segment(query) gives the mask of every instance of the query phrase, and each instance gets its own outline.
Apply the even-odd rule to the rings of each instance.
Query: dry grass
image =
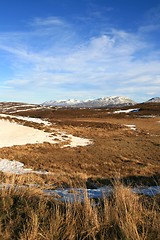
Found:
[[[61,144],[51,144],[47,143],[41,144],[30,144],[22,146],[17,146],[2,148],[0,150],[0,158],[5,158],[11,160],[16,160],[24,163],[26,167],[36,170],[43,170],[49,171],[55,174],[59,174],[63,175],[68,174],[72,175],[74,173],[78,175],[86,174],[88,178],[92,177],[103,178],[110,178],[115,177],[115,172],[119,172],[122,177],[133,176],[147,176],[158,175],[160,167],[159,162],[159,126],[158,119],[152,118],[148,119],[140,118],[122,117],[118,119],[111,116],[107,118],[105,112],[97,111],[91,112],[89,117],[84,119],[80,118],[73,119],[74,114],[82,114],[81,110],[74,112],[74,110],[60,110],[47,114],[51,114],[49,121],[54,122],[57,120],[52,117],[58,118],[59,123],[54,127],[67,133],[93,140],[93,144],[85,147],[69,148],[60,148]],[[119,124],[136,124],[138,131],[133,131],[123,127]],[[70,114],[72,114],[72,119],[66,119],[64,118]],[[99,114],[101,113],[101,117],[94,118],[96,113]],[[37,126],[34,122],[33,124],[35,128],[42,128],[42,126]],[[51,131],[52,127],[47,127],[46,131]],[[39,114],[43,114],[42,110]],[[52,134],[56,134],[54,130]],[[150,132],[148,135],[148,128]],[[37,118],[40,115],[36,115]]]
[[[48,118],[52,123],[56,122],[57,129],[61,130],[74,135],[93,139],[94,144],[86,147],[70,148],[61,149],[59,145],[52,145],[47,143],[41,144],[18,146],[0,149],[0,157],[23,162],[25,166],[37,170],[46,170],[52,173],[48,175],[37,175],[33,174],[17,175],[6,174],[0,173],[0,180],[7,186],[0,190],[0,239],[5,240],[106,240],[160,240],[159,226],[160,218],[160,196],[152,198],[144,197],[133,194],[129,188],[117,183],[114,184],[115,190],[113,196],[108,199],[100,200],[97,205],[94,200],[90,201],[86,196],[84,202],[65,203],[57,200],[55,202],[54,197],[44,196],[42,190],[48,186],[53,189],[57,186],[67,187],[72,186],[81,187],[86,185],[91,188],[95,184],[100,185],[104,185],[113,178],[120,176],[125,183],[131,180],[136,184],[140,183],[159,184],[159,118],[147,119],[139,118],[139,114],[159,113],[159,105],[155,111],[141,107],[142,109],[141,113],[125,115],[109,115],[105,109],[100,111],[92,110],[66,110],[66,109],[23,112],[21,115],[33,117]],[[44,126],[33,123],[24,123],[28,126],[31,126],[35,128],[42,129],[49,132],[53,130],[49,127],[44,128]],[[138,131],[131,131],[122,127],[121,124],[132,124],[136,124]],[[38,184],[31,188],[28,184]],[[21,184],[21,188],[15,187]]]
[[[83,187],[87,185],[88,187],[90,182],[85,174],[75,174],[73,173],[72,175],[67,173],[63,174],[64,173],[60,172],[56,174],[37,174],[33,173],[21,174],[14,174],[4,173],[0,172],[0,182],[1,182],[3,186],[36,186],[37,188],[44,189],[54,189],[58,187],[60,188],[73,187]]]
[[[1,190],[0,203],[0,238],[6,240],[14,239],[21,240],[85,240],[115,240],[119,239],[134,240],[143,240],[152,239],[156,240],[160,239],[159,227],[160,215],[158,201],[153,198],[142,197],[132,193],[130,189],[120,184],[116,184],[113,196],[108,199],[100,200],[97,205],[94,200],[90,201],[86,194],[84,202],[64,203],[56,201],[52,198],[43,195],[41,191],[34,188],[30,188],[26,189],[22,188],[14,189],[16,188],[5,189]]]

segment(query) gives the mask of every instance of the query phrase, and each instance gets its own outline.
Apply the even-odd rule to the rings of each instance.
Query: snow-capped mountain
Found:
[[[149,103],[160,102],[160,97],[155,97],[150,99],[146,102]]]
[[[45,102],[41,105],[48,106],[57,106],[64,107],[68,107],[81,103],[81,101],[79,100],[71,99],[67,99],[69,100],[66,100],[52,101],[53,100]]]
[[[100,98],[93,100],[81,100],[83,101],[77,100],[68,100],[56,101],[52,101],[44,102],[43,105],[46,106],[63,107],[68,107],[85,108],[92,108],[107,107],[122,106],[133,105],[137,103],[127,97],[117,96],[111,96],[113,97],[108,97]]]

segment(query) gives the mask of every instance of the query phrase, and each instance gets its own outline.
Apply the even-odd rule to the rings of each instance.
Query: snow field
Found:
[[[11,122],[7,120],[5,119],[0,119],[0,147],[10,147],[15,145],[19,145],[32,144],[48,142],[48,143],[55,144],[59,142],[63,142],[67,141],[68,143],[61,147],[71,147],[86,146],[92,143],[92,141],[91,140],[73,136],[74,135],[68,134],[67,134],[56,129],[53,129],[54,133],[48,133],[34,128],[21,125],[15,122],[12,122],[15,119],[17,119],[25,121],[32,122],[40,124],[45,124],[43,125],[47,126],[51,125],[51,123],[42,119],[25,117],[0,114],[0,117],[6,118],[8,117],[12,120]]]

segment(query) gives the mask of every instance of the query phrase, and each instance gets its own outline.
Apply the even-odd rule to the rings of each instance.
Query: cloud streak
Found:
[[[49,26],[60,26],[65,25],[64,21],[61,19],[57,17],[53,16],[52,17],[44,18],[35,18],[34,21],[32,21],[31,25],[35,27],[41,27],[46,26],[44,27]]]

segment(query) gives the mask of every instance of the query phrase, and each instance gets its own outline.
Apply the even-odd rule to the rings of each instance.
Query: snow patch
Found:
[[[48,142],[48,143],[55,144],[61,142],[70,142],[62,147],[71,147],[86,146],[92,143],[91,140],[73,136],[73,135],[58,131],[58,130],[54,129],[52,133],[48,133],[31,127],[21,125],[17,123],[8,121],[4,119],[0,119],[0,129],[1,127],[0,134],[0,147],[10,147],[16,145],[21,145],[32,144]],[[37,121],[38,123],[42,121]],[[36,120],[40,120],[42,119],[38,119]]]
[[[69,138],[70,142],[70,143],[63,146],[64,147],[71,147],[86,146],[92,144],[92,141],[90,139],[86,139],[78,137],[76,137],[72,135],[65,135]]]
[[[39,174],[46,174],[49,172],[39,171],[33,171],[32,169],[24,168],[24,164],[20,162],[14,160],[12,161],[5,159],[0,159],[0,171],[5,173],[18,174],[34,173]]]
[[[130,129],[135,131],[136,129],[136,125],[128,125],[124,124],[124,126],[131,128]]]
[[[139,116],[139,118],[155,118],[157,116],[151,115],[141,115],[143,116]]]
[[[14,120],[15,119],[26,121],[40,124],[43,124],[47,126],[51,125],[51,123],[49,121],[43,120],[39,118],[35,118],[27,117],[17,116],[5,114],[0,114],[0,117],[5,118],[10,118]]]
[[[137,112],[141,109],[138,108],[133,109],[121,110],[114,111],[113,113],[124,113]]]
[[[25,126],[12,122],[1,119],[0,120],[0,129],[1,127],[0,134],[0,147],[10,147],[16,145],[20,145],[31,144],[48,142],[51,143],[57,143],[57,141],[55,141],[55,137],[51,137],[51,134],[40,130]]]
[[[12,114],[20,112],[24,112],[32,110],[32,111],[35,110],[39,110],[45,108],[43,107],[37,107],[35,108],[31,108],[21,109],[13,111],[8,112],[11,114]]]

